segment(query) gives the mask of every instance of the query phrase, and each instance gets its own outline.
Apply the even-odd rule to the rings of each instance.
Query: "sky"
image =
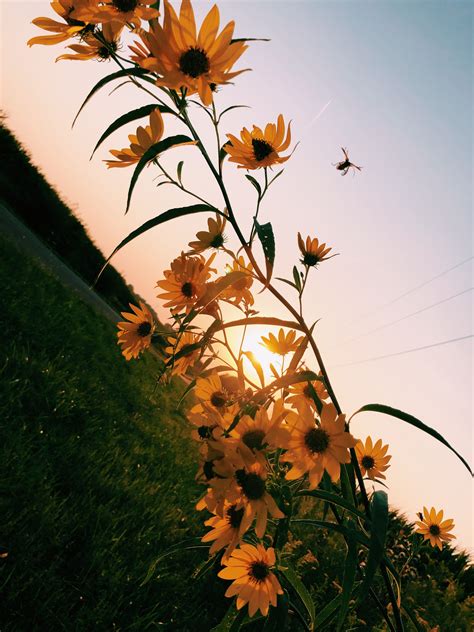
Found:
[[[220,2],[221,26],[234,18],[237,37],[266,37],[272,41],[252,43],[236,67],[251,68],[215,96],[218,109],[237,103],[251,106],[226,114],[222,132],[238,133],[242,127],[274,121],[281,112],[292,124],[292,133],[298,147],[266,199],[261,214],[262,221],[271,221],[276,235],[276,276],[289,276],[298,258],[296,232],[320,238],[339,254],[312,274],[304,304],[308,323],[320,319],[314,331],[339,400],[348,415],[367,403],[383,403],[409,412],[437,430],[472,464],[472,339],[472,260],[472,6],[470,2],[271,1]],[[107,63],[54,61],[64,47],[26,46],[26,41],[41,32],[30,23],[36,16],[54,16],[47,1],[1,1],[1,102],[9,125],[52,185],[82,220],[106,256],[132,230],[164,210],[193,202],[171,186],[156,188],[155,173],[146,169],[138,182],[129,214],[123,215],[131,170],[105,168],[108,149],[124,148],[135,124],[116,132],[90,162],[90,153],[101,133],[120,115],[151,100],[128,85],[112,93],[104,89],[87,105],[73,130],[70,125],[86,93],[100,78],[116,69]],[[398,420],[367,412],[354,418],[350,430],[359,437],[383,438],[393,456],[388,474],[389,502],[412,520],[423,505],[441,508],[456,521],[457,544],[472,551],[472,490],[470,476],[454,455],[435,440]],[[154,230],[123,249],[114,259],[114,264],[165,320],[167,315],[156,298],[155,284],[171,261],[205,225],[204,216],[194,216]],[[170,150],[163,161],[171,170],[184,159],[184,183],[223,209],[219,193],[193,147]],[[241,224],[249,233],[256,194],[240,170],[227,163],[224,174]],[[351,158],[363,171],[341,177],[332,164],[342,159],[341,146],[348,147]],[[285,310],[264,293],[257,297],[259,312],[286,317]],[[214,141],[205,116],[195,107],[191,116],[211,148]],[[195,5],[198,25],[212,4],[198,1]],[[182,131],[165,116],[166,132],[172,134]],[[258,336],[268,330],[253,333],[252,349],[258,353]]]

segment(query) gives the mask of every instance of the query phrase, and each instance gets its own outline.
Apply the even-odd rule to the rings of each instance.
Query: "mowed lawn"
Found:
[[[128,364],[120,354],[114,325],[95,313],[33,261],[26,258],[3,238],[0,242],[0,280],[2,291],[0,314],[0,544],[9,550],[8,558],[0,560],[0,631],[67,630],[208,630],[220,620],[228,605],[223,595],[226,586],[212,573],[195,582],[191,577],[194,569],[207,558],[206,550],[191,550],[164,559],[149,582],[141,586],[151,564],[168,546],[203,532],[202,523],[205,518],[193,509],[201,490],[194,480],[197,464],[197,448],[190,438],[184,414],[176,410],[181,383],[157,386],[158,361],[151,354]]]

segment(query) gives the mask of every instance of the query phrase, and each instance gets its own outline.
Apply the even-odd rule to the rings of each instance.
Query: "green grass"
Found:
[[[0,544],[10,549],[9,558],[0,564],[1,632],[30,630],[196,630],[193,619],[198,611],[203,631],[218,620],[227,605],[220,597],[224,588],[212,579],[195,584],[189,580],[192,570],[206,555],[193,551],[166,559],[157,572],[158,577],[141,587],[151,562],[169,545],[199,532],[202,518],[192,507],[201,491],[194,481],[197,454],[195,444],[190,441],[184,416],[175,410],[179,383],[156,387],[157,362],[152,355],[128,364],[119,353],[114,326],[95,313],[35,263],[24,259],[10,243],[1,241],[0,246],[0,282],[2,287],[0,373]],[[209,592],[214,602],[207,612],[200,604]]]

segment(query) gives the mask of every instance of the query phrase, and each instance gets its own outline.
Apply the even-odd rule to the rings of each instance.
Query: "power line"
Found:
[[[464,290],[449,297],[440,300],[430,305],[408,314],[390,322],[373,329],[369,331],[356,336],[344,341],[335,347],[336,348],[344,344],[347,344],[391,326],[409,318],[429,310],[439,305],[449,301],[462,295],[473,290],[474,288],[472,287]]]
[[[442,277],[452,271],[474,259],[474,256],[471,256],[445,270],[431,278],[423,282],[391,300],[361,315],[350,321],[351,324],[367,317],[393,304],[424,287],[434,281]]]
[[[356,365],[364,363],[383,359],[406,354],[415,352],[444,345],[451,343],[473,338],[474,336],[473,334],[440,342],[394,353],[383,355],[343,364],[335,365],[328,368],[332,369],[339,368]]]

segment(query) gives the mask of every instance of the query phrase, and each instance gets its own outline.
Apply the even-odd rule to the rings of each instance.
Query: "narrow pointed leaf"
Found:
[[[95,285],[111,259],[117,252],[134,239],[151,229],[159,225],[182,216],[203,212],[212,212],[222,214],[220,211],[206,204],[197,204],[189,206],[171,209],[162,213],[153,219],[149,220],[133,231],[124,239],[120,243],[113,251],[104,264],[93,284]]]
[[[148,116],[156,109],[159,109],[161,113],[175,113],[171,109],[166,106],[159,105],[155,104],[150,104],[131,111],[123,115],[114,121],[101,136],[94,149],[91,155],[91,159],[98,148],[112,133],[128,123]]]
[[[128,76],[133,76],[140,77],[144,78],[149,72],[148,70],[141,68],[130,68],[128,69],[123,69],[107,76],[103,78],[93,87],[80,107],[73,121],[72,126],[73,127],[79,115],[92,96],[103,87],[109,83],[117,79]]]
[[[279,177],[283,174],[284,170],[283,168],[282,170],[275,175],[268,183],[268,187]]]
[[[219,163],[221,167],[222,165],[222,164],[225,159],[228,155],[226,150],[225,148],[233,143],[229,142],[231,141],[227,141],[221,148],[219,152]]]
[[[211,629],[210,632],[237,632],[240,628],[241,623],[245,617],[246,613],[246,609],[242,608],[239,612],[235,607],[234,603],[232,603],[222,621],[216,626]]]
[[[184,165],[184,161],[180,161],[178,164],[177,169],[177,178],[180,184],[182,185],[182,170]]]
[[[295,493],[295,497],[311,497],[319,499],[338,506],[349,511],[349,512],[367,522],[367,518],[364,513],[355,508],[351,503],[334,493],[318,489],[314,490],[302,490]]]
[[[315,620],[316,616],[314,602],[309,592],[294,570],[290,567],[289,567],[280,571],[296,593],[305,607],[309,616],[310,622],[310,630],[315,630]]]
[[[266,263],[266,283],[263,289],[267,287],[270,282],[273,270],[275,257],[275,240],[271,223],[259,224],[255,218],[254,223],[257,234],[262,245]]]
[[[376,412],[385,414],[399,419],[419,429],[433,437],[439,441],[454,453],[461,461],[468,470],[472,477],[472,471],[466,460],[447,442],[442,435],[432,428],[426,425],[418,419],[409,414],[386,405],[378,404],[368,404],[359,409],[352,417],[362,412]]]
[[[258,182],[253,176],[246,174],[245,177],[249,180],[256,190],[258,194],[259,197],[261,197],[261,193],[262,193],[260,184]]]
[[[299,291],[297,286],[292,282],[284,278],[278,277],[276,277],[276,279],[285,283],[296,289],[298,291]]]
[[[248,108],[251,106],[243,105],[233,105],[235,106],[231,106],[224,109],[220,114],[217,122],[219,123],[224,114],[234,109],[241,108]]]
[[[367,596],[374,579],[376,571],[384,557],[385,545],[388,522],[388,498],[386,492],[379,490],[373,494],[371,502],[371,517],[372,521],[370,537],[370,543],[364,578],[359,596],[359,602],[362,602]]]
[[[342,599],[342,594],[339,594],[324,607],[317,615],[315,621],[315,630],[317,631],[321,629],[327,625],[334,616],[340,606]]]
[[[151,146],[143,155],[140,159],[133,173],[130,184],[127,198],[126,213],[128,212],[133,191],[139,176],[145,166],[159,155],[171,147],[179,145],[194,143],[192,139],[184,135],[177,135],[166,138]]]
[[[352,540],[348,540],[348,550],[345,563],[342,587],[343,591],[341,597],[341,601],[336,626],[336,632],[343,630],[343,625],[348,612],[356,575],[356,571],[358,566],[357,549],[355,542]]]
[[[286,629],[289,605],[289,600],[287,592],[284,591],[283,595],[278,595],[277,600],[277,606],[275,607],[271,606],[269,612],[268,616],[263,627],[262,632],[281,632]]]
[[[233,43],[240,42],[259,41],[263,41],[265,42],[272,41],[268,38],[237,38],[231,40],[231,44]]]
[[[255,355],[250,351],[244,351],[243,354],[248,358],[256,372],[259,378],[260,382],[263,388],[265,385],[265,383],[263,371],[262,367],[260,363],[257,359]]]

